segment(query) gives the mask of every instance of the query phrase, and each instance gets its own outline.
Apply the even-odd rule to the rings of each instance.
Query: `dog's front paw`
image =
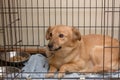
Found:
[[[54,73],[47,73],[45,76],[45,78],[53,78],[54,77]]]
[[[65,74],[66,73],[58,73],[58,77],[57,75],[58,78],[63,78]]]

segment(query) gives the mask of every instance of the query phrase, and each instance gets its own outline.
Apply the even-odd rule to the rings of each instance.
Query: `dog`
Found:
[[[106,35],[92,34],[87,35],[83,36],[80,34],[79,30],[74,27],[67,26],[63,25],[55,25],[57,26],[52,26],[48,28],[46,34],[46,38],[48,41],[47,49],[46,53],[48,58],[48,60],[50,67],[49,71],[46,76],[47,77],[52,77],[55,75],[50,72],[54,73],[57,71],[59,71],[58,76],[58,78],[60,78],[64,77],[65,73],[68,72],[107,72],[114,71],[119,69],[119,58],[120,60],[119,53],[119,41],[116,39],[111,38],[111,37]]]

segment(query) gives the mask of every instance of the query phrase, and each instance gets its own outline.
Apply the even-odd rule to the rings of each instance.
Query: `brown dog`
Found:
[[[53,77],[54,75],[55,74],[50,74],[50,72],[56,72],[58,69],[59,71],[58,78],[60,78],[64,76],[65,72],[95,72],[112,71],[117,70],[119,65],[119,41],[108,36],[96,35],[90,34],[92,35],[81,36],[79,31],[73,27],[66,26],[62,25],[56,25],[58,26],[53,26],[48,28],[46,35],[46,39],[50,41],[49,42],[48,45],[46,54],[47,52],[48,59],[50,66],[49,73],[45,76],[49,77]]]

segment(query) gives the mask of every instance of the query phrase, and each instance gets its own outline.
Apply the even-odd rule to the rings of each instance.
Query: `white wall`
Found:
[[[113,8],[112,7],[113,5],[111,4],[115,1],[115,7],[119,7],[120,3],[120,0],[109,0],[105,0],[105,6],[104,5],[104,0],[91,0],[91,7],[95,7],[90,9],[90,0],[17,0],[12,0],[16,2],[12,2],[11,0],[11,6],[14,7],[18,7],[19,10],[15,9],[11,9],[11,11],[15,12],[19,13],[18,14],[11,15],[12,19],[10,20],[14,21],[14,20],[19,18],[20,20],[21,21],[16,21],[16,23],[11,25],[16,27],[11,29],[9,28],[8,27],[5,31],[6,37],[6,43],[11,44],[11,42],[15,43],[15,42],[21,39],[23,40],[23,45],[39,45],[44,46],[44,41],[46,45],[45,36],[45,32],[48,26],[59,24],[62,24],[72,26],[79,26],[79,29],[82,35],[87,34],[93,33],[94,34],[96,30],[96,34],[102,34],[104,33],[104,26],[106,26],[105,28],[106,28],[105,31],[106,35],[110,35],[111,37],[111,33],[114,33],[114,36],[112,37],[118,38],[119,30],[118,31],[119,21],[119,14],[120,13],[116,12],[113,14],[111,12]],[[7,15],[6,21],[9,25],[9,18]],[[112,8],[107,9],[109,8],[99,8],[101,7],[111,7]],[[115,8],[115,11],[120,11],[119,10],[119,8]],[[115,27],[114,28],[113,32],[111,26]],[[41,26],[47,26],[45,29]],[[34,7],[34,9],[29,8],[31,7]],[[85,10],[84,7],[87,7]],[[12,33],[9,32],[12,30]],[[76,7],[80,7],[79,9]],[[26,9],[24,8],[29,7]],[[6,0],[6,4],[7,2],[7,0]],[[25,4],[26,2],[27,4],[27,5]],[[39,8],[39,9],[36,8],[40,7]],[[71,7],[71,9],[67,9],[70,8]],[[72,9],[73,6],[74,9]],[[107,28],[108,25],[109,28]],[[17,1],[18,1],[18,5],[17,2]],[[85,1],[85,6],[84,4]],[[96,9],[97,6],[97,11]],[[113,24],[112,22],[113,19]],[[86,28],[83,27],[85,26]],[[101,28],[102,25],[102,30]],[[56,3],[54,2],[56,1]],[[113,16],[111,15],[115,15]],[[10,35],[12,34],[12,36]],[[12,37],[12,39],[10,38]],[[34,2],[31,2],[32,1]],[[56,8],[55,6],[56,5]],[[61,8],[63,9],[60,9]],[[19,14],[19,17],[18,15]],[[17,40],[16,39],[17,37]]]
[[[2,25],[1,16],[1,8],[0,11],[0,47],[3,42],[2,34],[1,31],[2,33],[1,29]],[[1,5],[2,1],[3,0],[0,0],[0,8],[2,4]]]

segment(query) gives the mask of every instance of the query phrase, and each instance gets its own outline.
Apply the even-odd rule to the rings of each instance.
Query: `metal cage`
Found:
[[[49,26],[60,24],[66,25],[73,26],[80,30],[80,31],[82,35],[93,34],[97,34],[108,35],[119,40],[120,40],[120,1],[118,0],[0,0],[0,50],[6,54],[9,51],[18,51],[16,50],[27,52],[32,54],[33,55],[36,53],[42,53],[44,52],[44,48],[47,44],[47,42],[45,38],[46,31]],[[20,69],[24,66],[22,63],[18,64],[13,64],[6,62],[1,61],[0,64],[2,66],[10,66],[17,67]],[[84,75],[78,77],[64,78],[67,79],[85,79]],[[16,80],[17,76],[11,77],[13,76],[8,76],[10,77],[6,77],[6,79],[11,80]],[[40,78],[30,78],[34,80],[38,79],[38,80],[42,79],[46,79],[42,77]],[[23,76],[19,77],[19,80],[29,79],[29,77],[27,78],[23,78],[21,77]],[[46,73],[38,72],[38,74],[44,74]],[[116,78],[116,79],[120,78],[119,74]],[[113,78],[115,78],[111,76],[107,79]],[[96,79],[96,77],[92,77],[91,79]],[[116,47],[120,49],[120,45],[119,43],[119,47]],[[3,74],[2,77],[0,76],[2,80],[3,78]],[[33,74],[30,72],[26,72],[31,74]],[[105,78],[103,73],[103,78]],[[21,73],[25,74],[23,73],[25,72],[20,72]],[[7,69],[6,72],[4,73],[7,73]],[[119,69],[118,72],[116,73],[119,73]],[[0,73],[1,75],[3,72]]]

